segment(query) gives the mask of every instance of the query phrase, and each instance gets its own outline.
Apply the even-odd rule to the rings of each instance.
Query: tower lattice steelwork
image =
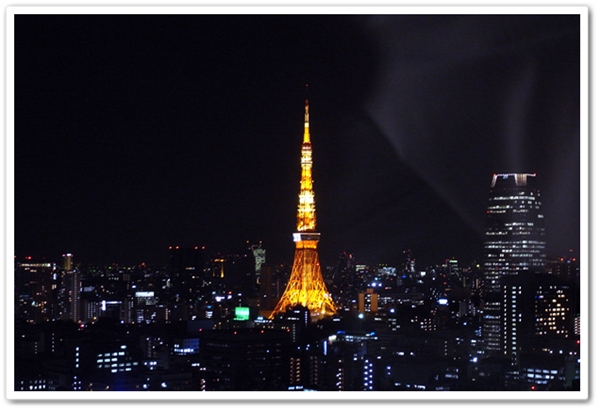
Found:
[[[310,310],[312,321],[336,314],[336,308],[324,282],[318,258],[317,246],[320,236],[316,231],[316,216],[312,175],[312,145],[310,140],[309,121],[309,107],[308,100],[305,101],[304,133],[301,156],[301,176],[299,202],[297,217],[297,232],[292,235],[296,246],[294,261],[289,281],[285,290],[280,300],[271,314],[271,318],[283,313],[290,308],[300,305]]]

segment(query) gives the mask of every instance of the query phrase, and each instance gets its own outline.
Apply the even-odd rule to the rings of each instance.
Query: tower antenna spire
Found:
[[[305,86],[306,95],[305,102],[304,126],[304,136],[303,143],[310,143],[310,139],[309,120],[309,109],[308,88],[308,82]]]

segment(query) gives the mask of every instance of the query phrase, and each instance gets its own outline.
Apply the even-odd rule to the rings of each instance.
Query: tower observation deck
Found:
[[[316,232],[316,220],[315,199],[312,176],[312,145],[310,139],[309,116],[309,103],[307,99],[305,103],[304,128],[304,133],[301,154],[301,175],[299,201],[297,216],[297,232],[292,235],[295,243],[295,256],[289,281],[283,294],[278,303],[272,312],[270,318],[274,318],[278,314],[283,314],[289,309],[299,305],[307,308],[310,312],[313,321],[336,314],[336,308],[324,282],[318,258],[317,245],[320,238],[320,233]]]

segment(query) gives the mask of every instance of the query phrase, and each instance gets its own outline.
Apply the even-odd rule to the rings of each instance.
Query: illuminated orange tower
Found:
[[[284,313],[287,309],[300,305],[309,309],[313,321],[336,314],[336,308],[331,296],[328,292],[322,275],[318,257],[317,246],[320,236],[316,231],[316,216],[312,175],[312,147],[310,139],[309,122],[309,105],[307,99],[305,105],[304,133],[301,156],[301,176],[299,202],[297,217],[297,232],[293,234],[296,249],[292,270],[288,284],[280,300],[271,314],[270,318],[274,318],[278,314]]]

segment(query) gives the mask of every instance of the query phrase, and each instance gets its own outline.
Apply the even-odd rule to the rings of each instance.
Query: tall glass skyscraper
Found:
[[[504,298],[500,281],[505,276],[516,275],[524,271],[544,271],[546,263],[544,218],[536,174],[512,174],[494,174],[492,180],[486,218],[486,230],[484,248],[484,314],[482,326],[483,348],[486,355],[498,355],[506,354],[503,330],[507,327],[502,314]]]

